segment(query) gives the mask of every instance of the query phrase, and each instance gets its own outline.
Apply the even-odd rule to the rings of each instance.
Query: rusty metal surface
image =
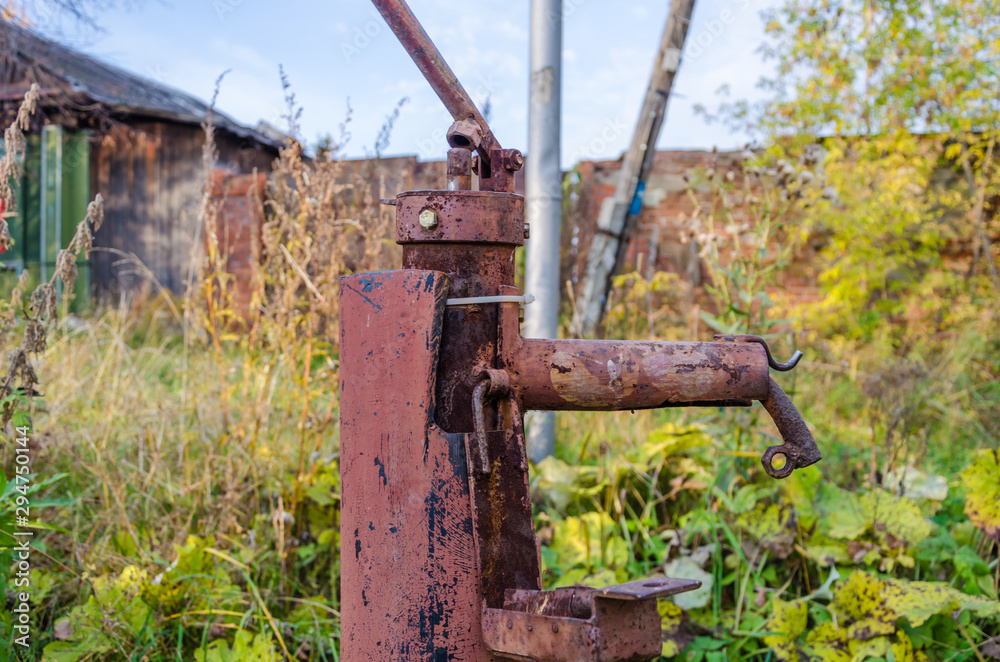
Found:
[[[509,589],[505,592],[504,609],[542,615],[574,618],[586,620],[593,617],[593,600],[594,588],[576,586],[559,588],[545,591],[513,589]]]
[[[492,150],[501,148],[486,121],[464,88],[416,18],[404,0],[372,0],[374,4],[434,91],[456,121],[472,120],[482,129],[478,149],[485,178],[491,177],[490,161]]]
[[[663,407],[689,403],[715,403],[764,399],[768,392],[768,369],[766,353],[759,345],[746,343],[672,342],[645,342],[594,340],[555,340],[525,339],[520,342],[512,342],[514,354],[507,358],[512,385],[518,392],[526,409],[549,410],[615,410]]]
[[[540,589],[540,566],[533,523],[520,409],[516,400],[503,399],[484,403],[480,425],[486,432],[485,455],[474,434],[466,435],[472,468],[468,471],[484,603],[491,606],[501,607],[505,588]],[[463,241],[448,244],[441,240],[403,244],[403,263],[406,268],[431,269],[449,274],[449,299],[498,295],[503,287],[514,283],[514,244],[523,242],[523,197],[510,194],[471,192],[427,192],[398,196],[397,216],[411,215],[431,197],[439,206],[442,232],[449,219],[461,219],[465,225]],[[440,365],[435,388],[436,400],[435,421],[443,430],[456,433],[473,433],[477,429],[473,394],[481,379],[480,369],[496,367],[499,330],[499,304],[448,306],[444,315]]]
[[[480,191],[409,191],[397,195],[397,244],[424,243],[464,243],[524,245],[524,197],[517,194]],[[419,223],[419,216],[423,210],[434,210],[439,220],[438,226],[429,231]]]
[[[504,429],[487,431],[489,473],[470,471],[470,484],[474,497],[473,506],[477,547],[479,555],[483,601],[485,606],[497,608],[503,606],[506,589],[541,590],[540,561],[534,527],[528,480],[528,466],[523,437],[523,425],[515,401],[509,401],[501,410],[499,418]],[[475,435],[466,435],[468,449],[475,445]]]
[[[499,315],[496,305],[486,305],[448,306],[445,313],[441,352],[442,360],[437,380],[435,421],[446,431],[467,433],[474,430],[472,394],[478,380],[472,376],[472,367],[495,364]],[[429,269],[448,273],[450,282],[449,299],[495,295],[501,283],[514,281],[514,246],[502,245],[429,243],[425,244],[403,244],[403,268]],[[487,424],[493,425],[488,411]]]
[[[486,428],[486,399],[494,400],[508,396],[510,391],[509,376],[505,371],[486,368],[476,368],[473,375],[481,380],[475,387],[473,393],[473,408],[475,445],[469,447],[470,470],[478,474],[489,474],[491,470],[491,462],[489,452],[488,432]],[[506,429],[500,431],[506,433]]]
[[[521,169],[524,163],[523,155],[517,150],[498,150],[493,150],[493,169],[490,181],[487,182],[489,190],[511,192],[515,191],[515,172]]]
[[[435,377],[448,282],[446,274],[429,271],[396,271],[352,276],[341,280],[341,465],[342,487],[341,540],[341,652],[344,662],[451,659],[484,662],[493,659],[484,648],[478,627],[481,603],[463,435],[448,435],[433,425]]]
[[[447,186],[449,191],[471,190],[472,186],[472,169],[471,165],[472,161],[470,152],[466,149],[453,148],[448,150],[447,159]]]
[[[518,303],[469,301],[478,297],[514,294],[514,251],[525,242],[524,199],[512,193],[513,175],[524,163],[519,151],[502,149],[403,1],[374,1],[457,119],[449,133],[448,191],[410,191],[396,196],[397,240],[403,247],[403,270],[342,278],[341,425],[343,502],[342,523],[342,652],[345,660],[411,660],[477,662],[497,659],[610,662],[654,659],[661,648],[656,598],[698,588],[693,580],[653,578],[600,589],[577,587],[541,592],[540,551],[533,525],[522,414],[526,409],[605,410],[694,405],[745,405],[760,399],[777,423],[785,444],[765,452],[765,469],[777,476],[771,461],[779,452],[789,458],[789,471],[820,459],[814,441],[788,397],[769,377],[768,366],[789,370],[796,360],[777,365],[762,338],[730,335],[709,343],[566,340],[527,340],[521,337]],[[470,191],[470,168],[480,174],[480,191]],[[479,147],[474,159],[467,150]]]
[[[696,589],[701,586],[701,581],[679,578],[654,577],[637,580],[594,590],[595,597],[622,600],[641,600],[661,598]]]
[[[650,660],[661,654],[660,618],[655,600],[628,601],[595,599],[591,593],[591,610],[589,618],[576,618],[566,615],[556,615],[556,610],[547,604],[530,612],[513,609],[485,609],[483,615],[483,634],[485,645],[499,657],[505,659],[553,662],[620,662]],[[547,594],[557,592],[539,592],[531,603],[544,603]],[[565,603],[566,591],[561,591],[558,601]]]
[[[342,600],[341,653],[346,662],[403,660],[485,662],[497,659],[610,662],[650,660],[661,653],[660,620],[655,599],[699,587],[695,580],[652,578],[599,589],[573,587],[541,592],[540,550],[533,526],[522,411],[528,409],[610,410],[692,405],[745,405],[761,399],[786,442],[765,452],[765,469],[778,476],[771,460],[780,453],[788,459],[787,473],[820,459],[814,440],[785,393],[769,378],[768,367],[791,369],[801,354],[785,365],[775,362],[765,341],[756,336],[725,336],[712,343],[683,343],[522,339],[518,303],[487,303],[468,299],[514,294],[514,251],[526,238],[523,197],[513,194],[515,173],[525,163],[520,151],[501,148],[477,108],[403,0],[372,0],[455,120],[448,133],[447,191],[410,191],[396,196],[397,240],[403,247],[403,270],[353,276],[341,280],[341,526]],[[479,174],[479,191],[471,191],[471,173]]]
[[[453,148],[460,148],[468,152],[477,149],[481,143],[482,139],[482,129],[479,124],[471,120],[460,120],[453,123],[446,134],[446,138],[449,145]],[[470,154],[469,165],[471,171],[471,156]]]
[[[662,649],[661,620],[656,600],[627,601],[600,599],[594,601],[595,607],[595,618],[600,625],[601,634],[598,659],[602,662],[635,662],[653,659],[660,656]]]
[[[762,458],[762,463],[766,472],[771,476],[777,478],[787,477],[792,471],[812,465],[823,458],[812,435],[800,414],[785,392],[774,380],[770,379],[769,392],[768,397],[761,402],[776,424],[784,442],[782,445],[769,447]],[[776,455],[784,455],[786,464],[780,469],[774,467],[773,461]]]
[[[482,628],[485,645],[499,658],[524,661],[555,662],[584,662],[598,659],[598,634],[593,623],[588,620],[544,616],[523,612],[488,608],[483,611]]]

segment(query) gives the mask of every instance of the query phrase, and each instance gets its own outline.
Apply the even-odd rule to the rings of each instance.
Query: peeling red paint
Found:
[[[762,338],[729,335],[710,343],[579,340],[529,340],[521,337],[518,304],[467,300],[514,293],[514,255],[525,236],[523,197],[513,194],[513,174],[524,161],[516,150],[502,150],[403,0],[374,1],[457,121],[448,135],[477,149],[481,191],[410,191],[396,196],[397,242],[403,245],[403,270],[349,276],[341,280],[341,468],[342,658],[347,662],[373,661],[484,662],[499,659],[610,662],[653,659],[661,650],[656,598],[698,587],[698,581],[653,578],[598,590],[585,587],[541,591],[539,543],[533,528],[522,413],[528,409],[605,410],[679,406],[747,406],[762,400],[786,442],[767,451],[789,458],[787,473],[776,473],[765,454],[767,472],[780,476],[820,459],[814,440],[789,399],[769,376],[769,366],[781,371],[795,364],[775,364]],[[467,179],[469,158],[451,152],[449,176],[461,183]]]

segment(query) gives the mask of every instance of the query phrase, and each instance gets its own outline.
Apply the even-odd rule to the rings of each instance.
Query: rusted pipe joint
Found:
[[[495,369],[480,366],[473,369],[472,374],[473,378],[478,380],[487,384],[487,389],[484,394],[487,399],[496,399],[507,396],[510,392],[511,385],[509,375],[505,370]]]
[[[483,131],[479,124],[472,120],[460,120],[453,123],[448,130],[446,135],[448,144],[453,148],[458,148],[473,151],[479,148],[482,140]]]

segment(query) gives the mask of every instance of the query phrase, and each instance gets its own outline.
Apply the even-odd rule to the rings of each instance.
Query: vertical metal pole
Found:
[[[525,336],[531,338],[555,338],[558,334],[560,278],[560,232],[562,195],[561,146],[561,62],[562,40],[562,0],[532,0],[530,32],[530,83],[528,152],[526,159],[526,219],[530,228],[530,237],[527,241],[525,290],[535,296],[536,301],[525,309]],[[555,447],[555,412],[532,412],[528,420],[527,447],[529,457],[537,462],[553,454]]]

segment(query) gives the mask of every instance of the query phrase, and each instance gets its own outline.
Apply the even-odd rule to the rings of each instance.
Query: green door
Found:
[[[77,224],[84,218],[90,198],[89,183],[90,144],[88,133],[68,131],[59,126],[44,126],[41,135],[28,136],[26,154],[22,164],[22,177],[16,189],[17,207],[8,222],[15,246],[0,255],[0,291],[9,293],[22,271],[27,270],[31,288],[52,276],[58,253],[73,237]],[[88,261],[80,256],[77,261],[79,272],[70,306],[73,311],[85,310],[89,305],[90,270]]]

